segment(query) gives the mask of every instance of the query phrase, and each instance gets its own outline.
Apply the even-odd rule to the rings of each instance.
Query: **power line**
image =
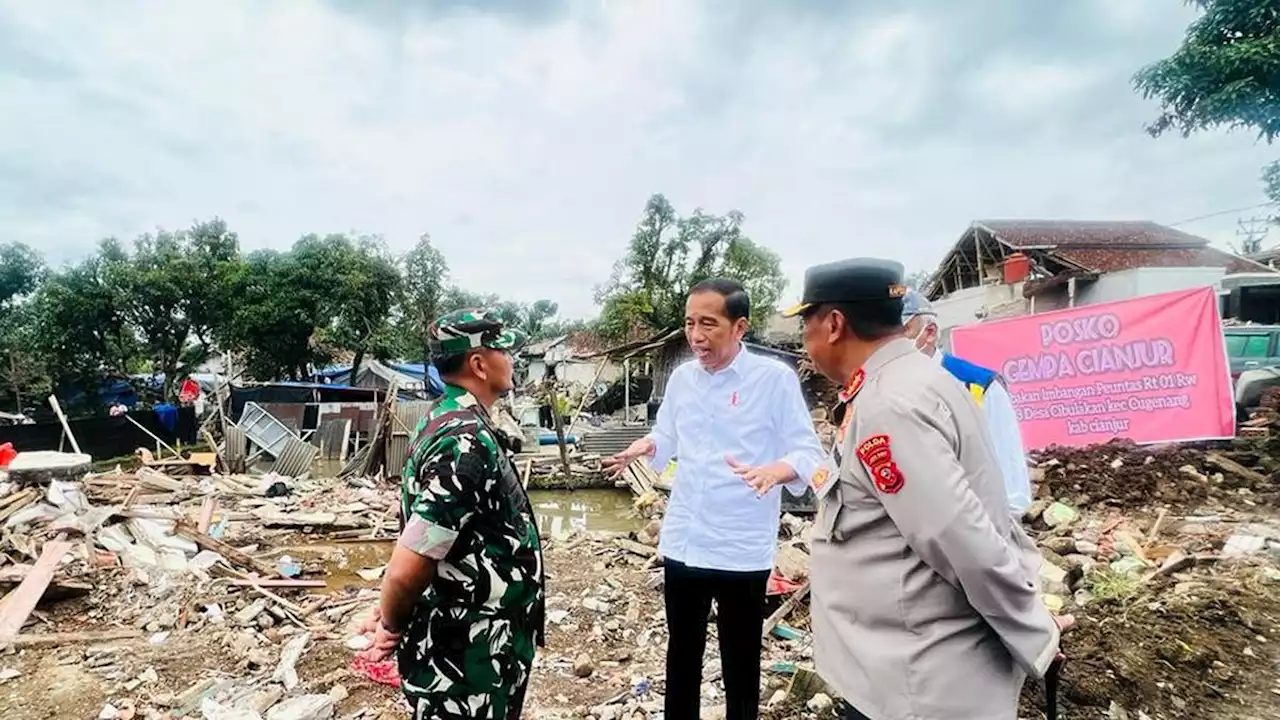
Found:
[[[1247,256],[1257,253],[1262,250],[1262,244],[1268,233],[1269,218],[1255,216],[1247,220],[1242,218],[1237,221],[1238,227],[1236,235],[1242,239],[1237,253]]]
[[[1267,207],[1273,207],[1280,206],[1280,202],[1270,201],[1251,206],[1219,211],[1178,221],[1165,224],[1170,227],[1175,227],[1205,219]]]

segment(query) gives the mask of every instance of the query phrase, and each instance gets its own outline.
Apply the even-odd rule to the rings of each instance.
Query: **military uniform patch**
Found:
[[[892,494],[898,492],[905,483],[905,479],[892,457],[889,437],[884,434],[878,434],[869,437],[859,444],[855,453],[867,468],[877,489],[883,493]]]
[[[818,469],[814,474],[811,481],[814,488],[819,490],[829,480],[830,474],[827,468],[823,467]]]

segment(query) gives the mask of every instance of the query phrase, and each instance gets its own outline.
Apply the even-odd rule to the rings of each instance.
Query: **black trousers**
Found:
[[[695,720],[699,718],[703,660],[711,602],[716,601],[717,625],[726,698],[726,720],[757,720],[760,702],[760,674],[765,596],[769,571],[737,572],[696,568],[667,559],[664,571],[664,596],[669,637],[667,652],[665,711],[665,720]]]

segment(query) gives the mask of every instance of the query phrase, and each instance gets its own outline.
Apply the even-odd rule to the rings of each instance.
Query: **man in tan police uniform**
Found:
[[[839,431],[833,450],[834,472],[820,471],[811,479],[821,503],[812,543],[813,624],[818,671],[850,705],[849,717],[856,720],[1016,720],[1018,695],[1027,675],[1044,677],[1058,654],[1060,625],[1041,602],[1018,537],[1026,538],[1008,513],[1003,480],[984,417],[963,387],[902,335],[902,265],[889,261],[858,259],[812,267],[806,274],[803,302],[786,314],[803,317],[805,348],[822,373],[842,384]]]

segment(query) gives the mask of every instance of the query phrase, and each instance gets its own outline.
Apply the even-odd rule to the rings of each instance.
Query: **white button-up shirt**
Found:
[[[775,487],[761,497],[727,464],[726,456],[753,467],[781,460],[791,466],[798,476],[784,488],[801,496],[825,458],[794,371],[779,361],[751,353],[743,347],[728,367],[712,374],[693,359],[677,367],[671,375],[650,437],[657,449],[650,463],[660,473],[674,456],[678,460],[672,492],[660,534],[659,552],[662,556],[693,567],[734,571],[758,571],[772,569],[776,550],[782,487]]]
[[[999,381],[993,381],[984,392],[982,406],[998,463],[1001,469],[1010,511],[1016,517],[1021,517],[1032,502],[1029,472],[1017,417],[1010,395]],[[944,354],[940,351],[934,354],[936,361],[942,362]]]

